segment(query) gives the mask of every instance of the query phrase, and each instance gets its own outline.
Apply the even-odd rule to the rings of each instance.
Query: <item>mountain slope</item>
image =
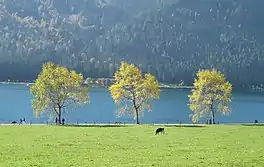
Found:
[[[264,80],[257,73],[264,69],[264,47],[263,21],[262,16],[264,12],[262,8],[264,1],[260,0],[251,1],[245,0],[228,0],[224,1],[214,0],[133,0],[77,0],[11,0],[7,1],[0,1],[0,33],[2,37],[0,41],[0,79],[34,79],[40,70],[41,63],[51,60],[82,72],[87,76],[96,77],[108,77],[112,75],[122,60],[138,64],[143,71],[155,74],[163,82],[178,83],[182,80],[187,84],[191,84],[197,70],[205,68],[216,68],[224,72],[234,85],[244,85],[261,84]]]

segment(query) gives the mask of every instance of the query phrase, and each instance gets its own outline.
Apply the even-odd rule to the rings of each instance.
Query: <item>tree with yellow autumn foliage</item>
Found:
[[[113,99],[115,103],[119,106],[119,110],[117,112],[118,117],[126,115],[131,115],[133,114],[137,124],[139,124],[139,115],[143,115],[145,110],[150,111],[152,110],[151,103],[152,99],[158,99],[160,95],[160,90],[158,82],[154,76],[150,74],[143,75],[140,69],[135,66],[136,65],[125,63],[127,62],[121,62],[121,66],[119,70],[115,73],[114,78],[114,84],[110,86],[109,90],[110,90]]]
[[[196,78],[194,84],[194,88],[191,92],[191,95],[189,95],[189,104],[188,104],[193,113],[192,122],[196,122],[202,117],[206,116],[210,116],[212,120],[212,123],[215,124],[215,114],[216,112],[220,112],[222,114],[227,114],[232,111],[231,110],[228,105],[231,101],[232,91],[232,86],[226,79],[224,75],[220,72],[214,69],[210,70],[200,70],[197,74],[197,80]]]
[[[55,115],[58,119],[59,123],[61,124],[62,113],[67,109],[72,109],[80,105],[88,103],[88,87],[83,85],[83,78],[82,74],[78,74],[74,71],[69,71],[68,69],[50,62],[43,65],[41,73],[39,74],[35,84],[29,89],[34,98],[32,102],[34,114],[38,117],[43,113],[48,113],[51,117]]]

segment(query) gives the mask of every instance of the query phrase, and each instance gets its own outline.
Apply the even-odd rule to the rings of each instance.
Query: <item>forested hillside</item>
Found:
[[[261,74],[264,69],[264,19],[263,0],[179,0],[0,0],[0,80],[34,80],[39,72],[42,63],[50,60],[81,72],[87,77],[110,77],[117,68],[122,60],[138,64],[142,70],[156,75],[160,81],[172,83],[180,83],[182,79],[185,84],[192,84],[194,75],[198,69],[211,68],[216,68],[220,70],[236,85],[247,85],[264,83],[264,78]]]

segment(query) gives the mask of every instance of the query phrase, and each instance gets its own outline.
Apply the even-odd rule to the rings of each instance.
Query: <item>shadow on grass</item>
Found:
[[[103,128],[118,127],[130,127],[132,126],[124,125],[63,125],[63,127],[98,127]]]
[[[76,125],[72,124],[74,125],[67,124],[69,125],[60,125],[63,127],[99,127],[104,128],[119,127],[119,128],[122,127],[128,127],[143,126],[141,127],[146,126],[161,127],[161,126],[164,127],[176,127],[181,128],[179,127],[194,128],[204,128],[209,126],[203,125],[199,125],[187,124],[177,125],[173,124],[175,125],[165,124],[156,125],[150,124],[139,124],[141,125],[133,124],[114,124],[104,125],[96,124],[92,125],[94,124],[84,125]]]
[[[204,128],[208,126],[203,125],[162,125],[165,127],[178,127],[191,128]],[[154,125],[157,126],[159,125]]]
[[[255,124],[251,123],[253,124],[240,124],[243,126],[264,126],[264,124]]]

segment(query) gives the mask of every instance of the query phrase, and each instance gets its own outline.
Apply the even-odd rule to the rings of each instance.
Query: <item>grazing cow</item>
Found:
[[[159,128],[155,130],[157,131],[156,132],[155,135],[160,134],[158,133],[164,134],[164,128]]]

